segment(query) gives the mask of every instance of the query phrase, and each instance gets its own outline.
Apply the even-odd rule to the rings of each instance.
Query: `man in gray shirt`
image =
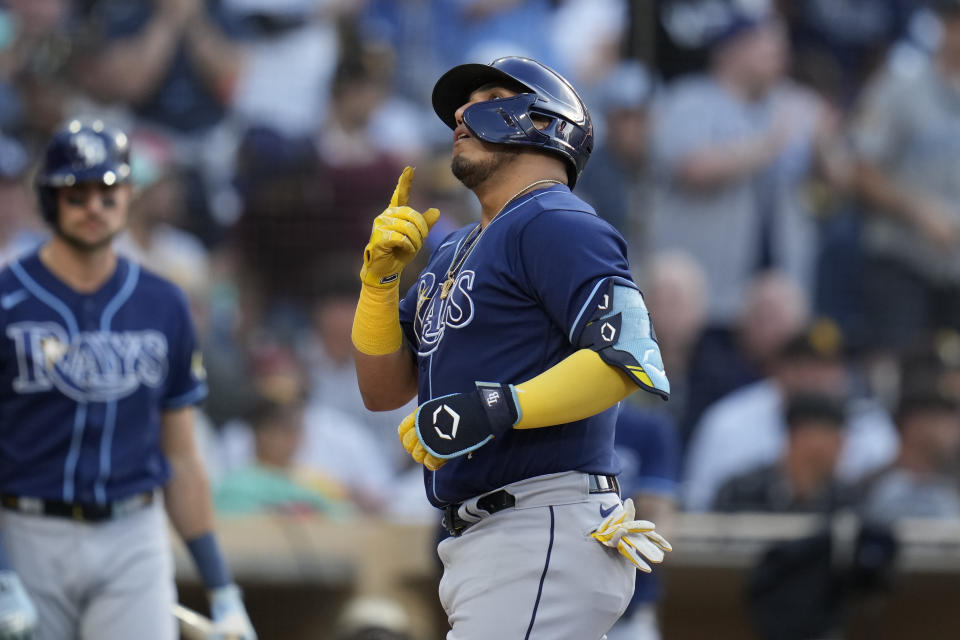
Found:
[[[857,157],[856,188],[866,207],[864,293],[867,340],[877,349],[901,348],[915,341],[918,335],[942,328],[960,328],[960,0],[934,0],[933,5],[943,27],[938,49],[929,60],[917,60],[912,64],[891,65],[881,70],[865,92],[852,133]]]
[[[655,108],[652,147],[652,159],[657,185],[648,241],[658,249],[679,249],[690,253],[704,268],[708,278],[709,325],[729,328],[741,308],[744,294],[755,272],[765,269],[779,269],[810,289],[816,244],[814,223],[807,212],[800,192],[816,161],[821,158],[832,120],[819,97],[785,79],[788,42],[784,26],[774,14],[734,13],[726,27],[713,38],[710,73],[676,81]]]

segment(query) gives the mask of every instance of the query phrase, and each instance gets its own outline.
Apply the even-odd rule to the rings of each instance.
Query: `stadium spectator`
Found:
[[[319,513],[336,517],[349,513],[347,490],[330,477],[296,463],[296,458],[301,449],[305,433],[305,400],[302,384],[288,354],[279,349],[266,349],[258,355],[254,370],[255,398],[249,420],[253,432],[254,459],[250,464],[227,472],[214,489],[214,504],[217,511],[225,513]]]
[[[549,26],[556,10],[555,3],[547,0],[430,0],[433,28],[430,34],[440,64],[449,65],[471,62],[488,62],[505,55],[526,55],[554,68],[561,67],[551,46]]]
[[[72,3],[68,0],[7,0],[0,9],[0,130],[16,136],[32,148],[41,148],[49,132],[59,126],[66,115],[66,103],[77,97],[77,91],[70,73],[70,62],[75,44],[70,22]]]
[[[229,470],[248,469],[262,458],[260,425],[256,420],[263,405],[261,398],[264,394],[284,398],[279,416],[271,415],[267,427],[282,423],[289,428],[285,431],[267,431],[268,445],[274,445],[284,453],[286,468],[293,470],[295,480],[303,479],[309,486],[319,481],[343,488],[345,497],[365,511],[379,512],[386,508],[389,497],[394,491],[394,468],[380,443],[367,427],[349,415],[310,396],[310,387],[306,369],[298,351],[272,338],[260,336],[261,343],[251,347],[252,389],[247,390],[254,400],[244,419],[227,423],[222,430],[223,465]],[[277,466],[272,455],[269,464]],[[265,408],[274,409],[269,402]]]
[[[900,452],[894,463],[870,479],[866,484],[862,505],[863,516],[871,520],[889,522],[901,518],[960,518],[960,485],[956,473],[960,452],[960,406],[956,397],[938,387],[935,381],[928,380],[917,386],[918,379],[909,382],[898,407],[896,419],[901,441]]]
[[[702,71],[709,63],[709,45],[712,38],[729,21],[732,9],[738,5],[739,0],[661,0],[653,4],[653,12],[655,33],[653,45],[659,70],[666,79],[672,79],[683,75]]]
[[[679,251],[668,251],[654,254],[641,264],[638,278],[656,333],[665,368],[671,379],[671,397],[668,403],[645,403],[648,408],[667,412],[676,424],[687,413],[690,396],[690,359],[695,345],[700,336],[706,316],[706,278],[698,264],[688,255]],[[634,398],[634,402],[646,398]]]
[[[782,457],[773,464],[767,464],[727,480],[718,491],[713,510],[725,512],[743,511],[777,513],[798,512],[824,513],[853,504],[853,489],[836,481],[836,467],[843,444],[844,413],[841,401],[831,396],[801,394],[788,399],[785,412],[785,421],[788,433],[786,448]]]
[[[346,413],[352,422],[362,425],[378,454],[376,459],[386,461],[384,472],[391,476],[410,466],[410,458],[396,442],[396,429],[402,419],[416,407],[412,404],[394,411],[372,412],[364,406],[360,394],[353,362],[352,343],[350,337],[359,288],[355,265],[351,263],[329,262],[322,269],[325,284],[311,312],[311,331],[303,351],[309,354],[307,360],[312,402]]]
[[[130,105],[138,117],[147,122],[174,132],[197,136],[219,123],[226,113],[225,107],[237,78],[242,59],[235,54],[230,38],[239,36],[242,27],[235,21],[231,23],[223,2],[204,3],[197,0],[135,0],[95,2],[88,1],[79,4],[77,11],[83,23],[76,69],[81,86],[94,98],[104,103],[124,103]]]
[[[649,133],[648,110],[653,94],[653,80],[648,70],[638,62],[624,63],[609,75],[597,92],[597,106],[592,113],[602,117],[602,141],[595,148],[589,163],[578,180],[577,187],[578,194],[594,207],[598,214],[615,226],[629,240],[642,237],[651,204],[647,156]]]
[[[863,272],[864,316],[871,320],[864,327],[869,345],[881,352],[902,349],[918,338],[941,328],[960,329],[960,181],[958,177],[960,132],[955,124],[960,116],[960,101],[955,99],[960,71],[960,1],[938,0],[933,3],[942,24],[940,43],[931,59],[915,59],[915,64],[890,66],[879,71],[864,94],[853,130],[853,138],[859,161],[856,184],[866,210],[864,240],[866,259]]]
[[[315,293],[317,282],[311,276],[317,272],[318,264],[330,251],[336,251],[338,243],[346,242],[346,225],[335,226],[328,217],[332,201],[331,186],[322,176],[316,148],[309,138],[288,138],[268,128],[257,127],[247,131],[238,150],[236,184],[242,203],[242,213],[233,230],[233,239],[243,285],[243,294],[252,298],[258,325],[268,325],[271,314],[294,307],[297,315],[303,316]],[[298,318],[293,324],[304,324],[304,318]]]
[[[622,63],[621,56],[627,48],[626,44],[631,26],[630,3],[626,0],[563,0],[558,2],[549,27],[550,35],[550,50],[557,63],[555,68],[565,70],[565,76],[584,93],[588,104],[593,104],[591,97],[598,85],[607,83]],[[577,46],[570,46],[570,33],[577,33]]]
[[[242,61],[229,102],[232,113],[239,118],[244,128],[251,126],[266,127],[288,137],[310,137],[324,119],[328,106],[331,85],[340,50],[337,21],[352,12],[358,4],[349,0],[223,0],[225,9],[233,18],[256,26],[253,36],[233,45],[236,58]]]
[[[785,344],[808,324],[810,316],[809,304],[806,295],[794,281],[776,272],[766,272],[755,275],[748,287],[744,306],[733,327],[708,327],[693,347],[690,357],[687,404],[680,420],[680,430],[685,440],[708,407],[729,393],[757,381],[770,373],[778,355]],[[668,369],[672,378],[676,375],[672,369]]]
[[[788,47],[784,25],[774,13],[739,10],[712,39],[710,73],[674,81],[654,109],[652,157],[657,186],[648,239],[650,247],[661,250],[679,247],[699,259],[708,276],[710,326],[730,327],[735,321],[754,273],[759,270],[778,269],[810,291],[817,245],[815,224],[808,212],[800,189],[816,169],[832,170],[834,163],[829,161],[835,140],[835,119],[819,97],[785,78]]]
[[[783,453],[788,439],[783,410],[784,399],[800,393],[821,393],[847,400],[844,444],[837,470],[839,479],[852,482],[888,463],[896,456],[897,440],[895,429],[885,411],[870,398],[850,398],[850,383],[839,334],[832,324],[820,322],[788,342],[782,350],[769,376],[726,396],[708,409],[694,431],[685,465],[683,490],[684,506],[692,511],[704,511],[711,507],[722,484],[730,478],[761,465],[775,462]]]
[[[175,162],[173,145],[163,136],[152,134],[137,136],[134,132],[131,143],[131,164],[132,178],[136,189],[127,230],[117,239],[117,250],[177,284],[189,294],[206,294],[209,282],[209,261],[207,249],[197,237],[182,228],[187,211],[185,188]]]
[[[13,138],[0,134],[0,264],[4,264],[14,257],[32,250],[40,246],[48,234],[34,205],[33,196],[26,187],[24,178],[28,172],[30,159],[25,148]]]
[[[800,0],[780,3],[789,14],[794,45],[795,73],[840,106],[849,108],[868,77],[881,64],[889,46],[903,35],[915,8],[923,4],[923,0]]]

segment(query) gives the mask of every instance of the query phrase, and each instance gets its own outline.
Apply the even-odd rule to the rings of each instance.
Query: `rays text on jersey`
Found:
[[[136,391],[139,386],[159,387],[166,378],[168,346],[166,336],[154,330],[111,332],[105,331],[84,332],[71,337],[63,327],[54,322],[21,322],[8,325],[5,335],[13,341],[17,356],[18,375],[13,382],[14,391],[21,394],[47,391],[55,387],[64,394],[78,401],[101,402],[120,399]]]

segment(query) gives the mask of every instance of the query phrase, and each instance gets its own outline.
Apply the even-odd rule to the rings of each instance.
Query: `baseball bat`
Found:
[[[183,640],[207,640],[212,632],[213,628],[212,621],[208,618],[178,603],[174,603],[173,608],[173,613],[177,620]]]

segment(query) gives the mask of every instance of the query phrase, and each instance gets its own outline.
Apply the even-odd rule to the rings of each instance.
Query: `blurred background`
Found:
[[[960,638],[960,631],[960,389],[960,0],[103,0],[1,0],[0,5],[0,261],[32,249],[45,238],[30,182],[36,158],[50,133],[70,118],[102,119],[130,133],[137,195],[120,249],[181,285],[190,298],[207,365],[211,392],[197,430],[214,486],[218,528],[262,639],[432,640],[445,635],[445,619],[436,598],[438,515],[424,499],[421,474],[396,441],[395,427],[408,410],[375,415],[362,407],[351,360],[350,334],[362,248],[404,165],[417,165],[412,206],[440,208],[442,216],[428,243],[479,216],[476,204],[449,172],[451,134],[431,110],[429,96],[435,79],[453,64],[526,54],[557,68],[580,90],[593,114],[598,144],[576,190],[630,241],[632,267],[649,305],[675,394],[667,404],[637,395],[624,403],[617,435],[625,490],[677,549],[653,577],[640,576],[633,605],[609,639]],[[182,601],[204,608],[198,581],[181,553],[178,574]]]

